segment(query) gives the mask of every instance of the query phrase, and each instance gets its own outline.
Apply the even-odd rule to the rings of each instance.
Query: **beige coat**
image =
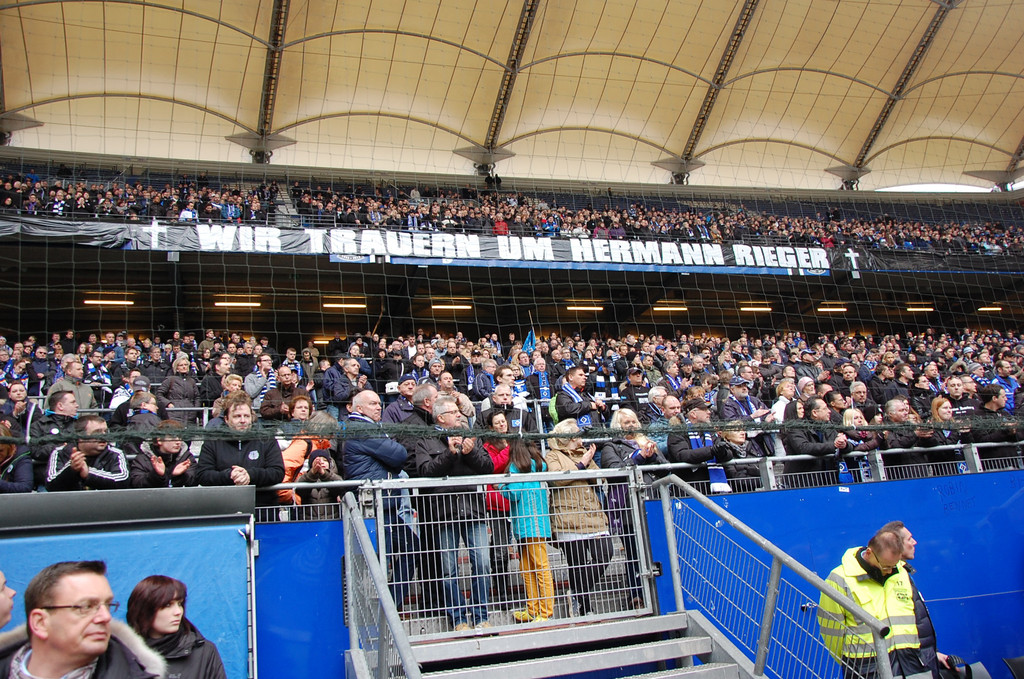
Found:
[[[600,500],[595,490],[598,479],[577,479],[551,482],[550,497],[551,521],[552,529],[556,536],[561,532],[586,534],[605,533],[609,531],[608,521]],[[585,450],[578,440],[552,439],[545,459],[550,472],[573,472],[578,471],[577,463],[582,461]],[[598,466],[591,460],[586,469],[590,470],[599,470]]]

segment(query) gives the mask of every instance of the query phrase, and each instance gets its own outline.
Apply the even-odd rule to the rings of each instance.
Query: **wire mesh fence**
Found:
[[[353,503],[346,512],[345,531],[346,574],[345,583],[347,621],[353,648],[357,646],[362,652],[359,657],[366,665],[370,676],[382,679],[408,677],[416,679],[420,676],[404,630],[398,620],[394,604],[390,597],[369,536]]]
[[[643,487],[630,475],[578,471],[570,482],[549,474],[494,477],[494,484],[450,485],[451,479],[430,485],[386,482],[373,488],[372,503],[377,522],[381,564],[387,569],[390,590],[412,637],[480,632],[492,627],[556,625],[564,621],[647,614],[654,610],[651,563],[647,545],[642,497]]]
[[[850,635],[863,634],[865,627],[849,616],[819,609],[817,591],[790,571],[776,558],[763,552],[754,553],[725,533],[722,521],[712,521],[698,511],[695,505],[676,499],[671,504],[671,528],[674,532],[685,606],[700,611],[728,636],[730,640],[758,666],[763,666],[764,675],[781,679],[830,679],[841,676],[845,679],[876,677],[864,670],[874,662],[841,662],[843,642]]]

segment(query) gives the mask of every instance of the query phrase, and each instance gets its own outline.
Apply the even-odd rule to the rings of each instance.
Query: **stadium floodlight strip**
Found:
[[[652,307],[652,311],[657,312],[683,312],[688,311],[688,306],[661,306],[659,307]]]
[[[129,306],[134,305],[134,301],[130,300],[99,299],[98,299],[86,299],[82,302],[87,305],[110,306]]]
[[[325,303],[322,305],[324,309],[367,309],[367,304],[348,303]]]
[[[450,304],[446,305],[432,305],[432,310],[470,310],[473,308],[472,305]]]
[[[820,313],[843,313],[848,311],[848,308],[844,306],[821,306],[816,309]]]
[[[219,307],[261,307],[261,302],[247,301],[218,301],[214,302],[214,306]]]
[[[773,307],[764,305],[758,306],[742,306],[738,309],[742,312],[771,312]]]
[[[568,311],[588,311],[599,312],[604,310],[604,306],[567,306],[566,309]]]
[[[930,306],[907,306],[905,311],[912,312],[934,312],[934,307]]]
[[[984,306],[978,308],[977,311],[982,312],[998,312],[1002,311],[1002,306]]]

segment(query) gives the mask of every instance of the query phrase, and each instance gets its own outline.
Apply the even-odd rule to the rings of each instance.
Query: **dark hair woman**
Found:
[[[33,483],[32,463],[27,447],[8,441],[0,441],[0,493],[27,493],[32,491]],[[0,424],[0,438],[14,438],[11,429],[4,424]]]
[[[227,679],[224,666],[216,646],[204,637],[185,615],[187,588],[181,581],[162,575],[152,575],[140,581],[133,590],[128,601],[126,621],[155,650],[167,660],[168,675],[188,679]]]

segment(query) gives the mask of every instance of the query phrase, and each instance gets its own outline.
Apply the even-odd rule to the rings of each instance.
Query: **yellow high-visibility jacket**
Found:
[[[841,564],[832,571],[826,581],[837,590],[847,595],[891,629],[885,638],[888,652],[904,648],[919,648],[919,643],[910,576],[901,566],[882,585],[868,575],[856,557],[862,548],[852,548],[844,554]],[[868,658],[876,655],[871,630],[867,625],[857,621],[854,616],[826,595],[821,594],[817,616],[821,635],[830,652],[837,658]]]

